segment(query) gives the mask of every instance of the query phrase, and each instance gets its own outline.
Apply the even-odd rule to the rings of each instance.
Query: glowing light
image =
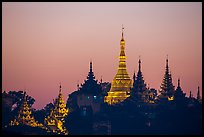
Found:
[[[120,43],[121,46],[120,47],[121,49],[119,59],[119,64],[118,71],[116,75],[112,81],[111,86],[111,87],[110,91],[109,91],[107,96],[105,96],[104,101],[111,105],[112,104],[118,103],[124,100],[128,97],[129,97],[130,89],[132,86],[132,81],[129,76],[126,70],[126,63],[125,48],[125,41],[123,37],[123,31],[122,33],[122,37]]]
[[[174,100],[174,96],[170,97],[168,97],[169,102],[170,101]]]

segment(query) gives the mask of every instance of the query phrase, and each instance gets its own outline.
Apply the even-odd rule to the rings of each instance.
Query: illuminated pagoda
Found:
[[[125,41],[123,35],[123,30],[124,28],[122,26],[122,37],[120,43],[120,50],[121,48],[119,59],[119,65],[117,73],[113,80],[112,79],[111,87],[110,91],[109,91],[107,96],[105,96],[104,101],[111,105],[114,104],[124,101],[126,98],[130,96],[130,90],[132,87],[132,81],[129,76],[126,69],[126,63],[125,46]]]
[[[174,91],[175,93],[174,88],[174,86],[173,86],[171,74],[170,75],[168,64],[168,58],[167,56],[166,63],[166,68],[164,77],[162,83],[160,87],[160,91],[159,91],[160,93],[159,98],[162,99],[168,99],[170,102],[170,100],[174,100]]]
[[[11,120],[10,125],[11,126],[21,125],[25,125],[33,127],[43,127],[43,125],[39,123],[38,124],[38,120],[37,122],[32,115],[31,109],[30,108],[27,102],[27,99],[26,92],[24,92],[24,98],[21,108],[20,108],[18,116],[13,120]]]
[[[64,126],[65,120],[63,119],[67,116],[68,112],[68,108],[67,110],[66,105],[63,99],[63,97],[61,91],[61,84],[60,87],[58,98],[55,99],[54,104],[54,109],[51,111],[49,116],[44,119],[44,122],[47,128],[48,128],[48,132],[52,132],[57,134],[68,135],[68,131],[67,130]]]
[[[176,91],[175,89],[174,100],[180,100],[185,98],[186,93],[183,93],[183,92],[180,86],[180,79],[178,79],[178,85]]]

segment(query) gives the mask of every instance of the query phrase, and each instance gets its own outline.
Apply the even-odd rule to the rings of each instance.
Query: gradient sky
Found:
[[[36,102],[32,107],[40,109],[57,97],[59,89],[59,83],[62,82],[62,91],[64,96],[64,100],[67,100],[68,94],[77,89],[77,81],[83,83],[88,73],[90,60],[93,60],[93,69],[96,79],[100,80],[102,75],[103,81],[111,82],[117,71],[119,59],[121,32],[121,27],[124,23],[124,37],[126,42],[127,70],[132,79],[134,70],[138,72],[138,59],[140,54],[142,62],[142,70],[145,81],[152,88],[159,89],[164,75],[166,55],[168,54],[169,58],[169,64],[174,86],[177,87],[177,80],[180,76],[182,89],[189,96],[190,89],[195,97],[199,85],[202,92],[202,30],[202,3],[125,3],[76,3],[72,2],[68,3],[8,3],[3,2],[2,6],[2,63],[2,91],[19,90],[26,90],[28,94],[35,98]]]

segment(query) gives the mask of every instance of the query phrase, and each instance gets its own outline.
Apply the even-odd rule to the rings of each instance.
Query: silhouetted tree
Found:
[[[50,103],[46,105],[43,109],[39,110],[33,111],[33,114],[36,120],[41,123],[44,123],[44,118],[49,115],[52,109],[54,109],[54,107],[53,103]]]

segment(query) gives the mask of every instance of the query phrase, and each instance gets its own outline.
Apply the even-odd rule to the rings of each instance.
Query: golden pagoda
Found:
[[[61,91],[61,84],[60,87],[58,98],[55,99],[54,105],[54,109],[53,109],[48,117],[44,119],[44,122],[48,129],[49,129],[48,132],[52,132],[57,134],[68,135],[68,131],[67,130],[64,126],[65,120],[63,119],[67,116],[68,112],[68,108],[67,110],[66,105],[63,99],[63,97]]]
[[[27,125],[33,127],[42,127],[43,129],[43,125],[39,123],[37,123],[39,122],[35,120],[33,116],[31,116],[32,114],[31,110],[27,102],[26,93],[25,91],[24,94],[24,100],[19,112],[18,117],[13,120],[11,120],[10,125],[10,126],[21,125]]]
[[[110,91],[109,91],[107,96],[105,96],[104,101],[111,105],[114,104],[121,102],[126,99],[126,98],[130,96],[130,90],[132,87],[132,81],[129,76],[126,69],[126,63],[125,46],[125,41],[123,35],[123,30],[124,28],[122,26],[122,37],[120,43],[120,50],[121,48],[119,59],[119,65],[117,73],[113,80],[112,79],[111,87]]]

